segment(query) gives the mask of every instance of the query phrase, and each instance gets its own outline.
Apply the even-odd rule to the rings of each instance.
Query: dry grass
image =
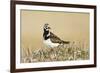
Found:
[[[24,63],[30,63],[39,62],[43,62],[58,61],[64,61],[69,60],[67,61],[74,60],[85,60],[89,59],[89,49],[85,46],[87,45],[81,44],[76,45],[75,43],[71,43],[73,44],[59,46],[59,47],[51,49],[52,48],[43,48],[32,50],[31,50],[28,48],[26,52],[25,49],[22,49],[21,54],[21,62]]]

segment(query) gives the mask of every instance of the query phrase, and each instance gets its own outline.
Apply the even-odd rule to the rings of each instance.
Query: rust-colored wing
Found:
[[[62,40],[54,34],[51,32],[50,33],[50,40],[54,43],[60,43],[61,45],[62,41]]]
[[[51,32],[50,33],[50,39],[53,43],[57,43],[62,44],[60,43],[65,44],[69,44],[71,42],[69,41],[65,41],[61,40],[61,39]]]

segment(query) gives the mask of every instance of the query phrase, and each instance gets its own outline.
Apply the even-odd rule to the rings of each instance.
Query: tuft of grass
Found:
[[[40,62],[44,62],[59,61],[64,61],[79,60],[85,60],[89,59],[89,49],[84,46],[86,45],[82,45],[78,44],[80,45],[75,45],[75,43],[73,43],[71,44],[58,46],[57,48],[42,48],[33,50],[28,48],[25,52],[25,50],[24,48],[21,52],[21,62],[24,63],[29,63]]]

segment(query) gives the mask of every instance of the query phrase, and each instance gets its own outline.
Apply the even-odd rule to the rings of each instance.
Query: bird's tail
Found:
[[[71,42],[69,41],[62,41],[64,45],[65,44],[69,44]]]

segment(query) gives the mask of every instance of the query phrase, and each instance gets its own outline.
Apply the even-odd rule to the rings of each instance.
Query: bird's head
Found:
[[[48,31],[52,28],[50,28],[48,23],[46,23],[43,28],[45,31]]]

